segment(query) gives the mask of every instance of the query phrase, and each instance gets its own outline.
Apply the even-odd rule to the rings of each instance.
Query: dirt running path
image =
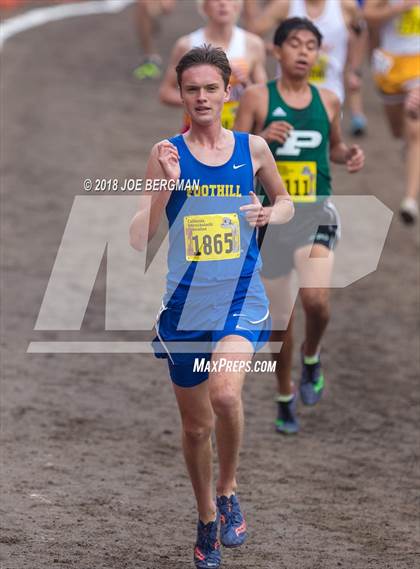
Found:
[[[78,333],[33,332],[34,325],[74,196],[82,194],[81,181],[87,177],[143,177],[146,155],[154,141],[177,131],[180,119],[175,111],[158,106],[155,84],[140,84],[130,77],[138,58],[132,7],[119,14],[70,19],[29,31],[10,40],[3,51],[1,78],[2,118],[2,266],[3,430],[2,566],[6,569],[183,569],[191,566],[195,520],[193,499],[181,456],[178,416],[165,364],[147,355],[41,355],[25,353],[30,340],[79,339]],[[419,469],[416,460],[419,440],[415,422],[418,417],[418,240],[415,230],[407,229],[394,219],[377,272],[348,288],[334,291],[332,321],[323,353],[328,387],[323,403],[313,410],[301,409],[302,433],[296,438],[282,438],[273,431],[273,377],[266,375],[248,376],[244,395],[247,423],[240,473],[241,495],[251,531],[249,542],[242,550],[224,553],[224,566],[234,569],[404,569],[418,567],[419,536],[417,512]],[[388,137],[377,98],[369,83],[367,93],[370,134],[364,143],[368,166],[356,179],[339,172],[335,178],[336,192],[343,194],[374,194],[395,210],[401,197],[403,175],[399,146]],[[178,11],[163,22],[162,51],[167,55],[177,36],[201,24],[191,2],[181,2]],[[83,326],[83,338],[103,339],[104,266],[102,266]],[[125,333],[123,339],[136,338],[136,334]],[[107,333],[106,340],[122,335]]]

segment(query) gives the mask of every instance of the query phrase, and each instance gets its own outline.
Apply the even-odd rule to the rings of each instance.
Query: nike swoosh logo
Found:
[[[238,169],[246,165],[247,164],[242,164],[238,165],[234,164],[233,167],[234,170]]]

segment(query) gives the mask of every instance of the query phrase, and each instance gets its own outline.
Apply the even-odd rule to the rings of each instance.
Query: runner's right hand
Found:
[[[162,168],[167,179],[178,180],[180,176],[181,172],[179,161],[179,155],[177,147],[168,141],[166,140],[161,142],[157,146],[158,156],[158,160]]]
[[[283,144],[287,139],[290,133],[293,129],[292,125],[284,121],[277,121],[270,124],[267,128],[263,130],[260,134],[268,143],[274,142],[278,142]]]

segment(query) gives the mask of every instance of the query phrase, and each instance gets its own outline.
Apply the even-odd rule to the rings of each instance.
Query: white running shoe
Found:
[[[400,205],[400,215],[403,221],[408,224],[413,224],[417,219],[419,215],[419,209],[418,204],[416,200],[410,197],[405,197],[402,201]]]

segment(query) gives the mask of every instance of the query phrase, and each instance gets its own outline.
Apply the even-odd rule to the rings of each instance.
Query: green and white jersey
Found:
[[[294,202],[309,203],[317,203],[317,198],[331,195],[331,179],[329,161],[329,151],[330,121],[316,86],[310,85],[312,96],[311,102],[306,108],[296,109],[289,106],[280,95],[275,80],[267,84],[269,95],[268,113],[263,128],[276,121],[286,121],[292,125],[293,129],[285,143],[271,142],[269,146],[274,157],[280,174],[290,195]]]

